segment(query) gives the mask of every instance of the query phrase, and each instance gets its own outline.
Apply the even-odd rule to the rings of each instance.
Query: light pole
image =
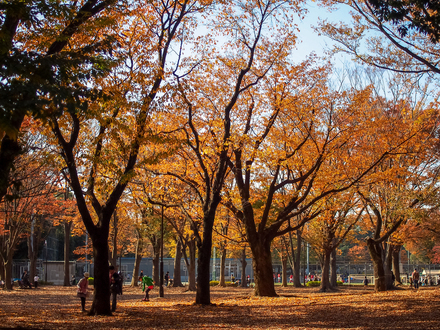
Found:
[[[163,224],[164,218],[163,196],[162,194],[161,216],[161,249],[160,254],[161,252],[160,261],[160,280],[159,295],[160,297],[164,297],[163,278],[164,278],[163,269],[163,256],[164,236],[164,228]]]
[[[48,266],[47,261],[47,240],[45,240],[45,265],[46,263],[45,270],[45,281],[47,284],[47,273],[48,271],[47,264]]]

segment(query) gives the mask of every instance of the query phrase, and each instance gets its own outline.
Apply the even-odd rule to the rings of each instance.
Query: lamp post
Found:
[[[45,240],[45,265],[46,263],[45,270],[45,281],[47,284],[47,273],[48,271],[47,264],[48,266],[47,261],[47,240]]]
[[[160,280],[159,295],[160,297],[164,297],[163,279],[164,279],[163,268],[163,256],[164,236],[164,215],[163,198],[163,194],[162,196],[161,215],[161,245],[160,250],[161,248],[160,255]]]

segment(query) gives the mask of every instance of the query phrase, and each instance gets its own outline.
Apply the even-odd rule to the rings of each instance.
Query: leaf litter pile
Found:
[[[372,288],[346,287],[330,293],[319,293],[317,288],[277,288],[279,298],[255,297],[252,289],[211,287],[211,306],[194,305],[195,293],[187,291],[183,288],[165,288],[165,298],[158,298],[158,288],[150,292],[150,302],[141,302],[143,295],[139,288],[124,287],[124,294],[118,297],[117,311],[111,316],[88,316],[80,311],[80,300],[75,295],[75,287],[65,287],[47,286],[36,289],[16,289],[10,292],[0,290],[0,328],[53,329],[63,328],[70,329],[212,329],[220,328],[253,329],[440,329],[440,289],[434,287],[422,288],[418,291],[402,289],[380,293],[375,293]],[[91,306],[91,297],[87,302],[86,308]]]

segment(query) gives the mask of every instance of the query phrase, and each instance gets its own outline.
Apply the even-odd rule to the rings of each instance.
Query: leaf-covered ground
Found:
[[[192,292],[187,292],[182,288],[165,288],[165,298],[159,298],[157,289],[152,291],[150,302],[141,302],[142,296],[140,289],[124,287],[124,294],[118,297],[118,308],[112,317],[88,316],[80,311],[80,301],[75,296],[75,287],[62,287],[48,286],[37,289],[17,289],[11,292],[0,291],[0,328],[53,329],[61,328],[70,329],[203,329],[225,328],[244,329],[407,329],[440,329],[440,288],[423,288],[418,291],[403,289],[381,293],[374,293],[372,288],[365,289],[360,287],[344,288],[332,293],[319,293],[316,288],[277,288],[278,298],[265,298],[253,297],[251,289],[212,287],[212,306],[198,306],[193,304],[196,295]],[[91,299],[87,299],[87,307],[90,307]]]

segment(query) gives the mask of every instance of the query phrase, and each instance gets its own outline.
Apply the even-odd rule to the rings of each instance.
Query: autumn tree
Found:
[[[175,73],[179,76],[176,88],[180,99],[176,107],[186,110],[186,118],[182,116],[175,120],[184,127],[183,135],[187,146],[180,154],[185,165],[180,171],[169,171],[191,187],[197,197],[203,211],[202,225],[196,235],[198,254],[198,271],[196,304],[210,304],[210,265],[212,242],[212,234],[217,207],[221,201],[223,186],[228,169],[228,162],[231,156],[230,144],[235,130],[242,122],[243,105],[241,100],[248,91],[258,85],[274,64],[289,51],[294,44],[294,35],[290,25],[294,15],[300,12],[299,4],[289,1],[242,1],[238,0],[218,9],[210,23],[216,35],[224,35],[229,38],[218,41],[202,40],[196,44],[198,53],[204,56],[195,60]]]
[[[340,194],[336,197],[331,197],[325,200],[321,214],[308,224],[308,228],[306,236],[307,241],[313,245],[322,255],[322,270],[320,291],[325,292],[336,287],[336,249],[338,248],[361,218],[364,209],[360,205],[353,192],[348,192],[344,194]]]
[[[90,88],[78,88],[76,82],[97,73],[104,67],[104,62],[95,56],[103,49],[101,41],[92,40],[87,44],[83,44],[81,48],[74,49],[66,47],[73,38],[84,32],[84,25],[90,30],[100,22],[94,18],[114,4],[116,0],[91,0],[78,2],[33,0],[29,1],[13,0],[11,1],[2,1],[0,5],[0,73],[2,80],[0,87],[0,136],[1,140],[0,155],[0,200],[4,197],[9,186],[8,178],[15,158],[21,153],[22,149],[18,142],[17,135],[21,128],[26,115],[30,115],[36,118],[45,118],[53,113],[46,111],[52,97],[65,97],[70,94],[75,100],[82,95],[90,94]],[[79,66],[86,63],[95,68],[87,73],[83,71],[70,71],[68,67]]]
[[[337,0],[335,1],[326,1],[325,4],[343,4],[349,6],[352,11],[353,22],[347,23],[333,24],[327,21],[322,22],[320,31],[325,35],[338,43],[334,50],[345,52],[351,55],[357,60],[379,68],[390,70],[397,72],[421,74],[428,73],[440,73],[438,61],[440,55],[437,42],[438,36],[438,13],[434,10],[439,6],[433,1],[385,1],[367,0],[353,1]]]
[[[434,142],[430,139],[432,127],[431,109],[419,112],[415,111],[409,114],[398,106],[406,107],[408,103],[403,102],[399,105],[391,105],[381,102],[376,115],[377,122],[385,120],[381,129],[376,130],[376,135],[382,135],[384,143],[388,144],[404,131],[409,130],[418,131],[417,138],[403,148],[399,154],[389,159],[376,168],[373,174],[375,182],[359,188],[358,192],[364,201],[370,220],[370,229],[373,233],[367,240],[367,244],[373,263],[376,280],[375,287],[377,291],[383,291],[392,286],[391,275],[391,266],[393,247],[402,243],[396,241],[394,237],[399,227],[412,217],[414,210],[424,206],[425,201],[432,193],[436,180],[437,171],[434,165],[435,161],[428,154],[429,145]],[[390,124],[401,128],[389,137]]]
[[[60,179],[52,167],[48,166],[47,155],[36,131],[35,126],[29,125],[30,121],[26,120],[23,125],[23,130],[20,134],[19,142],[23,147],[24,153],[15,159],[13,170],[10,177],[13,181],[0,205],[0,254],[4,272],[1,277],[5,280],[7,290],[11,289],[12,259],[18,243],[28,236],[32,237],[29,247],[31,262],[31,268],[34,272],[39,243],[48,231],[44,232],[43,226],[47,223],[52,226],[53,218],[60,215],[61,208],[60,201],[56,195]]]
[[[210,3],[186,0],[181,2],[173,1],[147,1],[131,2],[128,7],[117,8],[110,14],[116,25],[111,28],[95,28],[87,40],[77,40],[77,47],[92,38],[109,34],[117,39],[119,47],[112,54],[118,63],[109,76],[93,81],[108,97],[96,102],[91,99],[81,99],[82,103],[89,104],[90,111],[85,112],[80,108],[72,106],[68,99],[53,104],[55,111],[64,113],[63,117],[50,117],[50,127],[55,137],[69,175],[70,185],[75,194],[79,211],[93,243],[95,270],[95,292],[90,314],[110,315],[108,265],[108,240],[111,217],[129,181],[133,177],[139,154],[150,125],[151,114],[156,110],[155,100],[164,81],[169,77],[168,56],[175,39],[184,40],[192,27],[191,15],[204,9]],[[96,213],[96,218],[92,217],[92,212]]]

